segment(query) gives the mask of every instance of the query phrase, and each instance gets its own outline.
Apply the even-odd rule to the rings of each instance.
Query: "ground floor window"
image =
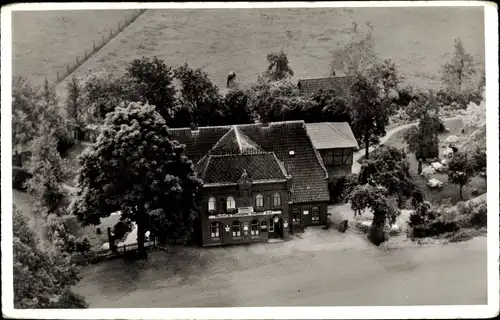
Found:
[[[259,227],[259,222],[257,220],[253,220],[251,223],[251,228],[250,233],[252,236],[259,235],[260,232]]]
[[[262,221],[261,224],[261,231],[263,232],[267,231],[267,223],[266,221]]]
[[[234,221],[232,227],[232,236],[235,237],[241,237],[241,229],[240,222],[238,221]]]
[[[211,223],[210,227],[211,239],[214,240],[219,240],[220,234],[220,227],[219,223],[215,222],[213,223]]]
[[[315,222],[319,221],[320,217],[320,212],[319,207],[313,207],[312,210],[312,221]]]

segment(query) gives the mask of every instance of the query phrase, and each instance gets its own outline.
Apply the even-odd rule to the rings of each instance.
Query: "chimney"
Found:
[[[192,131],[197,131],[198,129],[198,124],[193,122],[192,124],[191,122],[191,127],[190,127]]]

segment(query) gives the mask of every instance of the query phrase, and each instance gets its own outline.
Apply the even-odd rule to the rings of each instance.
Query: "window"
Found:
[[[300,209],[296,208],[295,207],[292,211],[292,218],[293,218],[292,222],[296,222],[297,223],[301,221],[301,218]]]
[[[259,227],[259,221],[255,220],[254,219],[251,223],[251,227],[250,234],[253,236],[259,235],[260,232]]]
[[[332,165],[333,163],[333,152],[332,150],[328,150],[324,152],[323,156],[324,164],[327,165]]]
[[[259,193],[256,197],[256,208],[262,209],[261,208],[263,207],[264,203],[264,199],[262,195],[260,194]]]
[[[240,222],[238,221],[234,221],[232,227],[232,236],[235,237],[241,237],[241,229]]]
[[[215,222],[214,222],[210,224],[211,239],[214,240],[219,240],[220,232],[220,227],[219,223]]]
[[[208,202],[208,210],[211,211],[215,211],[216,209],[216,199],[214,197],[210,197],[209,201]]]
[[[234,210],[236,208],[235,199],[231,196],[229,196],[226,201],[226,204],[227,210]]]
[[[274,222],[275,221],[271,220],[269,226],[269,232],[274,232]]]
[[[312,221],[315,222],[319,221],[320,216],[320,212],[319,207],[313,207],[312,210]]]
[[[344,164],[343,163],[343,149],[334,149],[333,155],[334,155],[333,163],[336,165]]]
[[[267,223],[266,221],[262,221],[261,224],[261,230],[262,232],[266,232],[267,230]]]
[[[279,194],[277,193],[276,192],[273,196],[273,207],[277,207],[281,206],[281,198]]]

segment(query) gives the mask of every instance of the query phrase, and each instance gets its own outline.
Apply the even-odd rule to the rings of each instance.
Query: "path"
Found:
[[[150,255],[150,261],[140,266],[118,260],[85,267],[81,273],[83,280],[75,287],[76,292],[85,296],[91,307],[98,308],[143,307],[225,307],[286,306],[334,306],[479,304],[487,304],[487,262],[486,237],[480,237],[466,242],[444,245],[436,244],[424,246],[409,244],[383,249],[362,242],[361,237],[331,231],[324,238],[298,239],[284,243],[207,249],[198,249],[205,258],[187,257],[183,252],[173,253],[158,252]]]
[[[385,136],[381,137],[379,145],[375,146],[369,146],[369,152],[371,152],[377,147],[384,144],[395,134],[402,130],[407,129],[418,124],[418,122],[411,122],[413,123],[404,124],[393,128],[387,131]],[[352,173],[358,174],[361,168],[361,164],[357,162],[365,155],[365,150],[364,148],[355,152],[353,156],[353,160]],[[449,121],[463,118],[459,116],[454,116],[456,117],[451,117],[443,119],[443,121]]]

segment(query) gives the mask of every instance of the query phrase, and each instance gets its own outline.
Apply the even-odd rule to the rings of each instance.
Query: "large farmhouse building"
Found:
[[[325,225],[327,218],[327,205],[329,200],[328,183],[328,172],[318,151],[314,146],[319,142],[317,134],[310,135],[311,129],[302,121],[289,121],[272,123],[210,127],[170,129],[171,138],[185,144],[188,157],[195,163],[195,171],[203,183],[202,199],[200,219],[202,234],[202,246],[209,246],[241,243],[264,242],[274,238],[285,239],[292,233],[311,225]],[[340,141],[342,150],[353,146]],[[331,139],[338,139],[338,134]]]

